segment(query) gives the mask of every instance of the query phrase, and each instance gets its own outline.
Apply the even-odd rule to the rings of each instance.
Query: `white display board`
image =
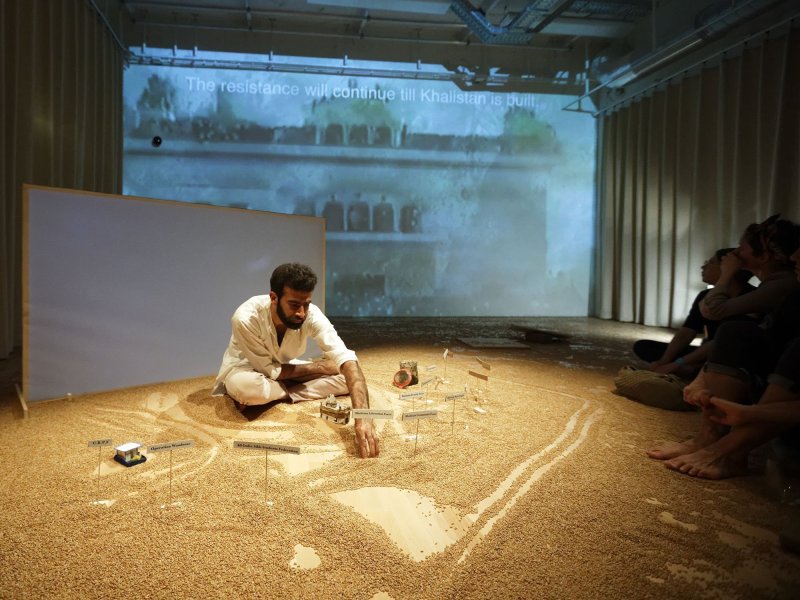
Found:
[[[269,277],[274,267],[287,261],[309,264],[320,278],[312,301],[324,309],[325,223],[323,218],[290,215],[30,186],[24,188],[23,311],[23,396],[27,402],[215,374],[230,338],[230,319],[236,307],[249,297],[269,292]]]

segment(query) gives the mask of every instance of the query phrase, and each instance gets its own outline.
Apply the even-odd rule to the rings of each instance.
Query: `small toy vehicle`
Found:
[[[339,402],[334,396],[330,395],[325,400],[320,403],[320,416],[324,419],[339,424],[347,424],[349,421],[351,406]]]

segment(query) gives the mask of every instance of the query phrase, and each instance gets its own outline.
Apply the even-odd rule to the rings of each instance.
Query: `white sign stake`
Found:
[[[234,448],[239,448],[265,450],[265,469],[264,496],[265,504],[270,506],[274,503],[267,500],[268,486],[268,456],[270,450],[281,453],[301,454],[301,448],[297,446],[292,446],[268,443],[243,441],[236,440],[232,443]]]
[[[466,394],[465,392],[461,392],[450,394],[445,396],[445,401],[453,400],[453,407],[451,423],[451,436],[454,432],[454,427],[456,407],[456,400],[465,398]]]
[[[416,420],[416,429],[413,456],[415,456],[416,452],[419,435],[419,420],[423,419],[438,418],[438,410],[421,410],[419,411],[415,411],[404,413],[402,417],[405,420]]]
[[[193,447],[194,441],[189,439],[187,440],[183,440],[150,445],[147,450],[152,453],[157,453],[169,450],[170,461],[169,476],[169,506],[173,506],[172,491],[172,474],[173,466],[172,453],[173,449],[180,449]],[[164,505],[163,508],[168,505]]]
[[[98,458],[97,481],[97,496],[96,501],[92,504],[104,504],[100,499],[100,480],[101,458],[102,447],[111,446],[113,443],[111,438],[105,438],[107,439],[88,440],[88,447],[98,447]]]

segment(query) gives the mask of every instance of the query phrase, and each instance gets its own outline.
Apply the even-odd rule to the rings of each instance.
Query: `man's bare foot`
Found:
[[[647,450],[646,453],[651,458],[659,460],[667,460],[679,456],[689,454],[698,450],[703,447],[695,437],[681,442],[665,442]]]
[[[734,458],[729,454],[725,454],[717,451],[712,447],[706,447],[692,453],[672,458],[664,463],[666,467],[690,476],[707,479],[722,479],[746,473],[746,464],[742,461]]]

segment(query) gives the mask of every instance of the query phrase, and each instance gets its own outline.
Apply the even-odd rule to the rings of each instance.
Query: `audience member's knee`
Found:
[[[708,362],[717,365],[723,365],[732,369],[744,369],[749,372],[759,372],[769,367],[768,363],[769,345],[764,332],[755,322],[741,321],[725,322],[720,326],[715,337],[713,347]]]

